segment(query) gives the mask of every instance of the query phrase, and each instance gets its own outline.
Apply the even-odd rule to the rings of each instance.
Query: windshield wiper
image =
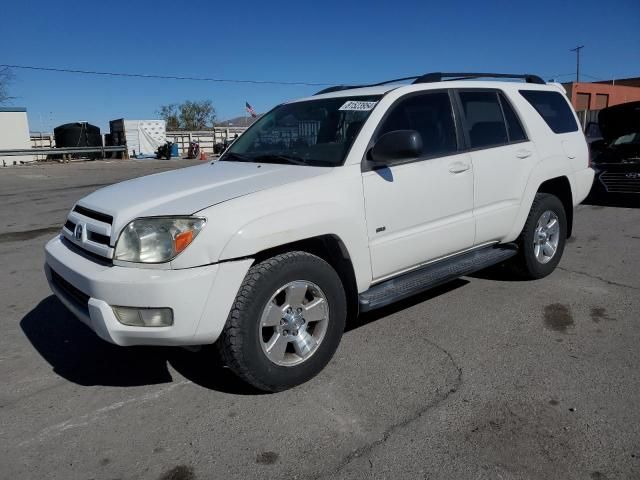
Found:
[[[308,166],[308,164],[304,160],[299,157],[277,154],[264,154],[253,157],[253,161],[257,162],[266,163],[286,163],[295,165]]]
[[[226,152],[223,157],[219,160],[224,161],[241,161],[250,162],[254,161],[253,157],[251,157],[247,155],[240,154],[233,152]]]

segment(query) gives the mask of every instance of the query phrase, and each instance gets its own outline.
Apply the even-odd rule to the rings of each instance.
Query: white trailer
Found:
[[[26,108],[16,107],[0,107],[0,150],[25,149],[31,148],[31,144],[27,114]],[[35,161],[35,155],[23,155],[19,156],[0,156],[0,166],[18,165]]]
[[[138,120],[119,119],[110,121],[111,144],[116,145],[127,145],[128,156],[152,155],[162,145],[166,142],[166,125],[164,120]]]

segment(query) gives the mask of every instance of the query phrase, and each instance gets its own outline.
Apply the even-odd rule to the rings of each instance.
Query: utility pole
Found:
[[[585,47],[582,44],[581,46],[577,46],[576,48],[570,50],[570,51],[574,52],[575,50],[577,59],[576,66],[576,82],[577,84],[580,80],[579,76],[580,74],[580,50]]]

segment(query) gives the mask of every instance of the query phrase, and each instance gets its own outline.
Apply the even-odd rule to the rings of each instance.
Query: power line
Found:
[[[574,72],[570,73],[565,73],[550,75],[551,74],[545,75],[540,75],[543,77],[551,79],[555,79],[561,77],[565,77],[574,76],[577,74]],[[593,80],[602,81],[607,80],[604,77],[587,74],[581,71],[580,74],[583,77],[587,77]]]
[[[0,67],[6,67],[10,68],[63,73],[69,73],[91,75],[96,75],[120,77],[176,80],[227,83],[262,84],[281,85],[322,86],[329,86],[334,84],[311,82],[285,81],[255,80],[245,79],[231,79],[169,75],[161,75],[119,72],[110,72],[48,67],[19,65],[0,64]]]

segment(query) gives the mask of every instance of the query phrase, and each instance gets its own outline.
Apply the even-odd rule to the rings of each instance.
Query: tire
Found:
[[[523,229],[517,240],[519,250],[518,254],[513,260],[511,264],[512,269],[517,276],[524,279],[539,279],[547,276],[555,269],[561,258],[565,246],[567,231],[567,219],[564,207],[559,198],[551,194],[538,193],[535,197]],[[546,223],[542,216],[548,212],[552,213],[550,220],[557,219],[557,240],[552,233],[553,228],[543,229],[540,233],[542,237],[538,235],[539,225],[550,225],[550,222]],[[554,254],[549,256],[551,249],[540,243],[544,241],[544,236],[548,236],[551,241],[547,243],[552,246],[557,241]],[[537,243],[540,248],[536,248]]]
[[[295,251],[278,255],[255,264],[249,270],[237,295],[220,338],[217,343],[222,358],[226,365],[242,379],[258,389],[272,392],[284,390],[308,381],[322,370],[334,355],[344,331],[347,309],[345,292],[339,276],[329,264],[317,256],[302,251]],[[287,342],[285,352],[280,359],[283,342]],[[310,320],[316,317],[321,320]]]

